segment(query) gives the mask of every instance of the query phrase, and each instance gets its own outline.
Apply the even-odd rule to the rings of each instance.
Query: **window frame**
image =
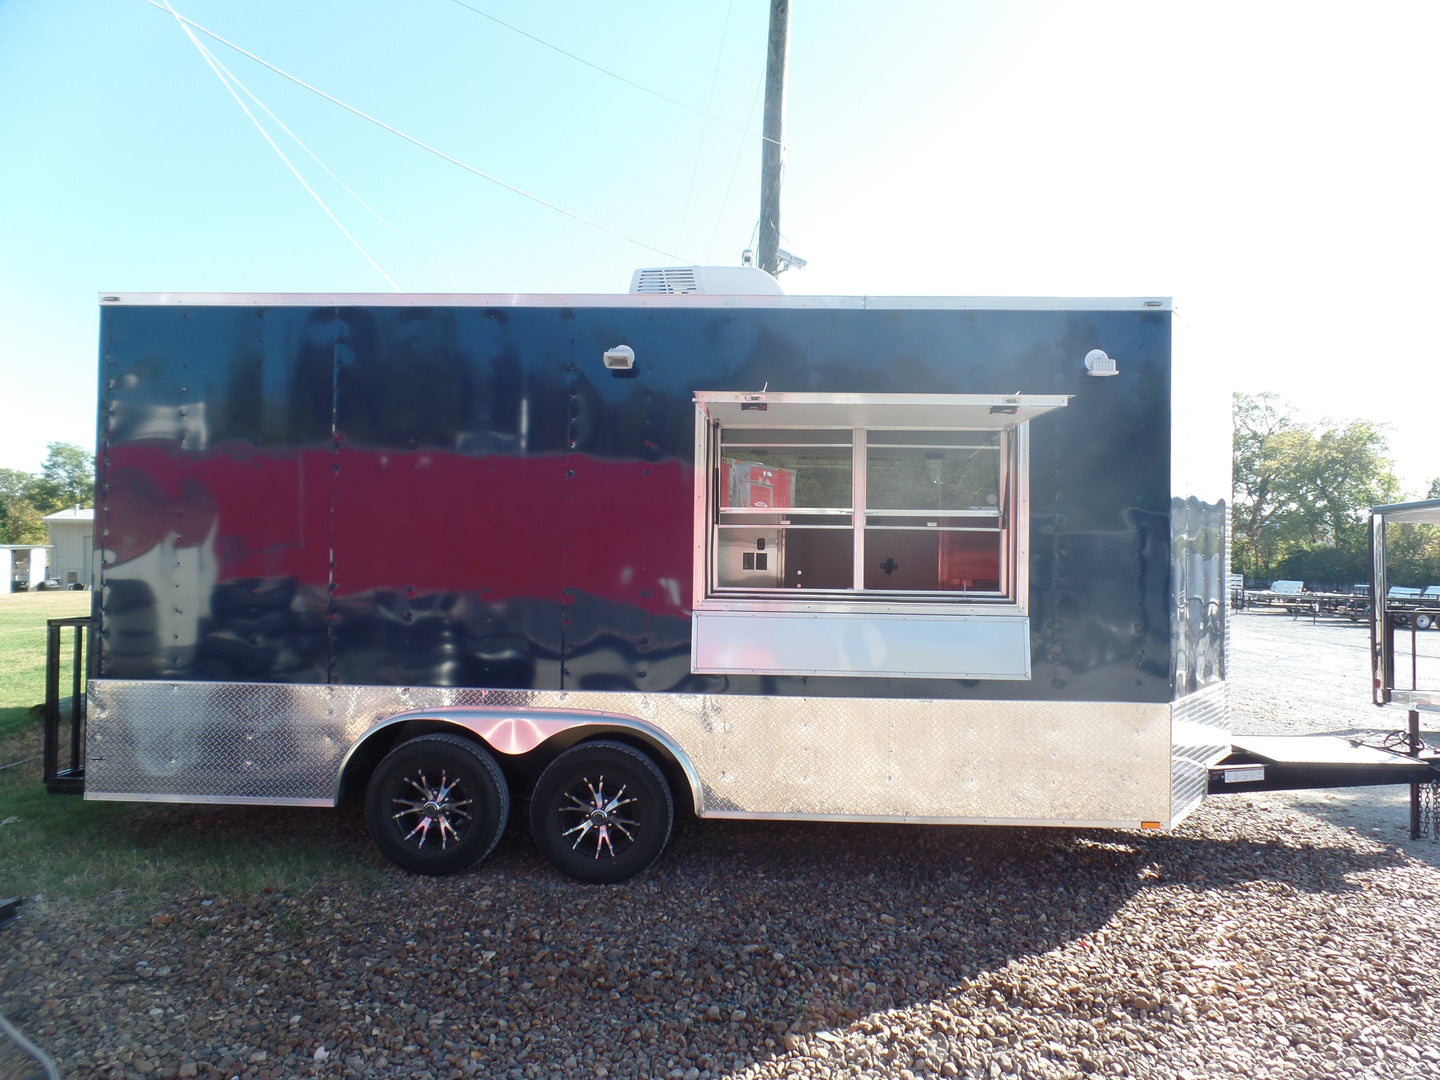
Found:
[[[695,393],[695,491],[693,608],[695,612],[826,613],[841,615],[1028,615],[1029,543],[1029,421],[1068,403],[1068,395],[945,395],[744,393],[703,391]],[[866,476],[869,432],[906,430],[956,433],[999,432],[999,499],[996,511],[1001,551],[1001,589],[983,592],[864,589],[867,518],[896,515],[868,506]],[[766,430],[847,429],[851,446],[852,504],[849,517],[853,564],[850,589],[801,590],[772,587],[719,586],[722,432],[739,428]],[[965,511],[936,511],[943,517],[964,517]]]

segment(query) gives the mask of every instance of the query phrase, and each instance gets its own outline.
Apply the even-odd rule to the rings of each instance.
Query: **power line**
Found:
[[[627,78],[502,20],[462,0],[450,0],[455,4],[512,32],[625,85],[714,122],[741,132],[748,136],[754,134],[749,129],[749,125],[742,126],[713,115],[709,111],[709,105],[703,110]],[[727,8],[726,24],[728,28],[730,13]],[[765,137],[761,134],[762,143]]]
[[[705,123],[702,121],[698,143],[679,228],[677,232],[677,247],[682,246],[685,226],[688,219],[688,213],[695,183],[700,168],[705,138]],[[716,59],[706,105],[707,118],[713,101],[730,20],[733,9],[733,0],[727,6],[726,15]]]
[[[713,258],[713,253],[719,230],[723,221],[723,216],[744,149],[743,141],[737,148],[737,152],[716,219],[716,223],[707,253],[707,259]],[[763,74],[756,86],[747,118],[747,128],[753,121],[754,112],[765,84]],[[756,229],[758,232],[758,219]]]
[[[260,99],[221,62],[216,58],[215,62],[230,80],[237,86],[287,135],[338,185],[387,229],[418,254],[435,270],[453,285],[457,284],[450,274],[348,185],[332,170]],[[213,53],[205,52],[213,58]]]
[[[160,0],[143,0],[159,10],[168,10],[182,23],[248,58],[287,80],[399,138],[460,168],[526,199],[589,227],[671,259],[690,262],[682,256],[659,248],[584,217],[519,188],[454,157],[350,105],[268,62],[225,38],[176,13]]]
[[[196,37],[184,20],[170,5],[168,0],[162,0],[164,8],[173,15],[185,33],[246,115],[295,177],[356,249],[395,291],[403,291],[399,286],[346,228],[275,142],[238,94],[222,72],[223,66]]]

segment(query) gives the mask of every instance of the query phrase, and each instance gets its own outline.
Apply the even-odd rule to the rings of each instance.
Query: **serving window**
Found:
[[[707,616],[806,616],[807,626],[750,627],[750,639],[837,631],[871,641],[888,616],[928,617],[1025,616],[1028,536],[1028,422],[1066,403],[1066,397],[765,394],[707,393],[696,394],[696,642],[728,637],[739,624]],[[776,642],[746,652],[745,667],[696,653],[696,670],[792,671],[765,655],[796,650]],[[813,667],[796,655],[797,672],[879,673],[873,663],[826,654]],[[954,664],[937,657],[925,662],[950,674]],[[889,660],[882,666],[888,674],[932,674],[936,671],[897,671]],[[1023,666],[1028,676],[1028,641]]]

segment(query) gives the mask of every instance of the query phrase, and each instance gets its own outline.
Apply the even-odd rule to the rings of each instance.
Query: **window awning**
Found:
[[[721,427],[920,429],[1006,429],[1068,405],[1069,395],[972,395],[760,393],[700,391],[695,394],[695,402]]]

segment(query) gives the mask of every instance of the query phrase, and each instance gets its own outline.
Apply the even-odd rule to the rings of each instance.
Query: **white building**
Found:
[[[7,594],[15,590],[24,591],[38,589],[46,581],[46,547],[34,545],[0,545],[0,594]]]
[[[51,555],[49,577],[58,579],[62,588],[77,587],[88,589],[93,585],[94,509],[76,507],[48,515],[43,519],[49,531]]]

